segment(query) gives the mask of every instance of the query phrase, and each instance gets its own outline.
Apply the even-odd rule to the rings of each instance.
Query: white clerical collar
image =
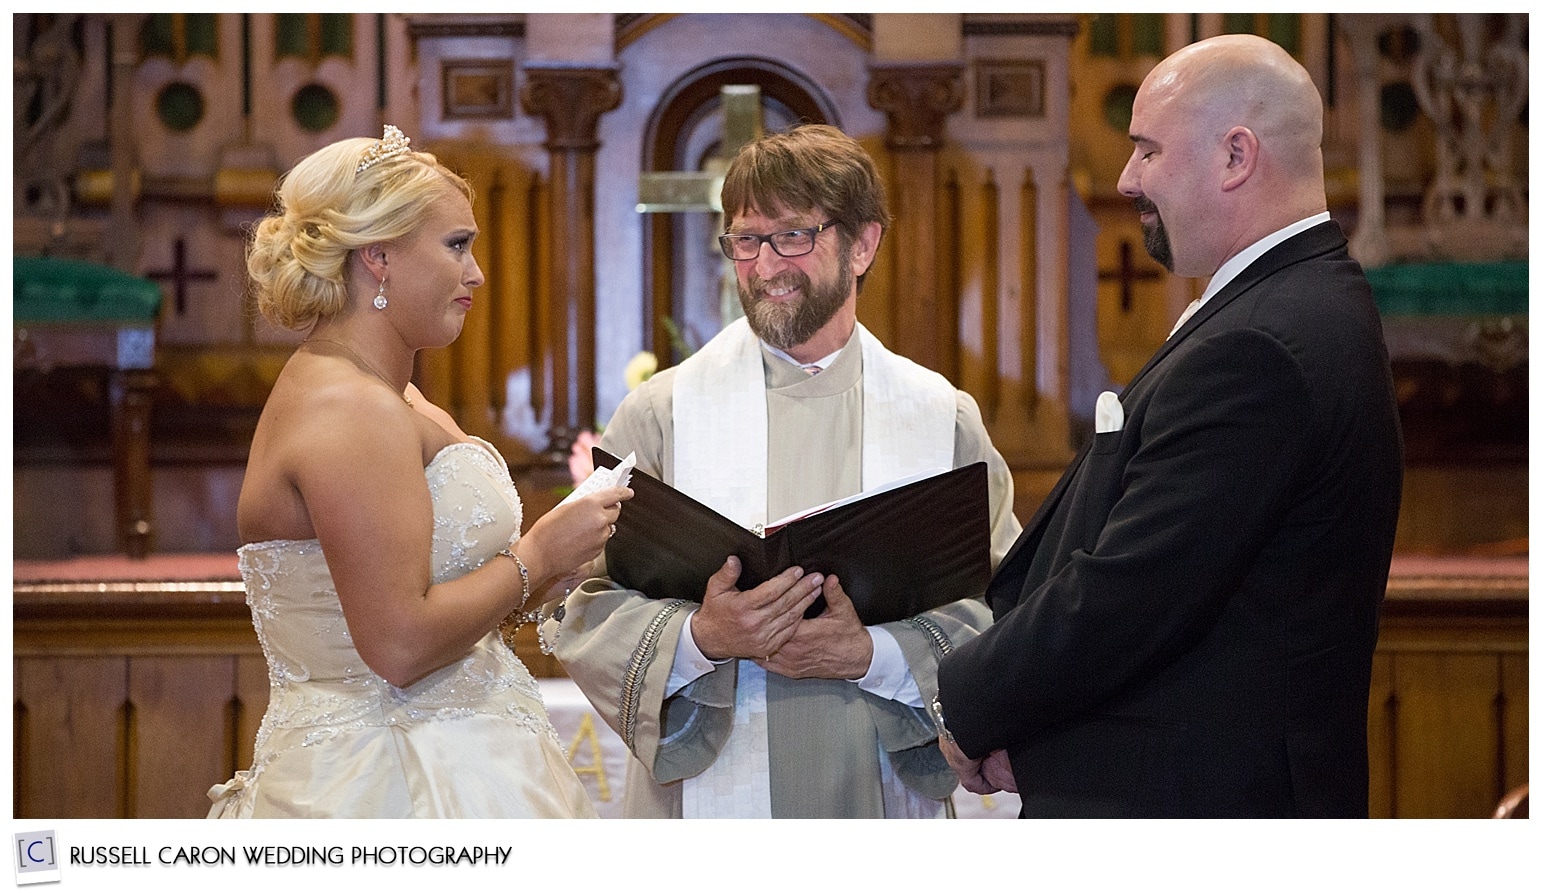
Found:
[[[1200,306],[1267,251],[1295,235],[1330,219],[1329,213],[1325,211],[1289,225],[1260,239],[1226,261],[1211,278],[1199,301]]]
[[[784,351],[761,339],[761,344],[773,355],[794,365],[805,369],[811,366],[816,366],[820,370],[828,368],[842,352],[845,346],[812,363],[804,363],[792,357]]]

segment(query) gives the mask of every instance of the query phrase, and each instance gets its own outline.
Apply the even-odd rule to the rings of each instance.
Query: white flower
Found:
[[[657,371],[658,365],[656,356],[652,352],[644,350],[638,353],[629,361],[624,370],[624,379],[629,390],[634,389],[649,378]]]

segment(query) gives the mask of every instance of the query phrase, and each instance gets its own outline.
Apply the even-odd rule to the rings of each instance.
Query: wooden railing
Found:
[[[15,818],[199,817],[209,809],[205,790],[250,764],[253,739],[268,698],[267,673],[238,581],[204,582],[19,582],[14,583]],[[1471,561],[1399,560],[1389,585],[1369,707],[1373,817],[1486,817],[1506,791],[1528,779],[1528,597],[1525,559]],[[538,676],[561,675],[560,666],[538,652],[532,627],[525,627],[516,650]]]

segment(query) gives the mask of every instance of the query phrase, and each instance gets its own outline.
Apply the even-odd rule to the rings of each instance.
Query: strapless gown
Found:
[[[270,701],[256,737],[253,766],[210,790],[211,818],[304,817],[593,817],[593,807],[550,723],[535,679],[493,630],[465,656],[405,688],[395,687],[370,670],[355,650],[319,542],[282,540],[244,545],[237,554],[254,623],[269,669]],[[446,446],[425,469],[434,509],[433,580],[437,583],[459,577],[491,559],[520,531],[521,505],[503,458],[481,440]]]

